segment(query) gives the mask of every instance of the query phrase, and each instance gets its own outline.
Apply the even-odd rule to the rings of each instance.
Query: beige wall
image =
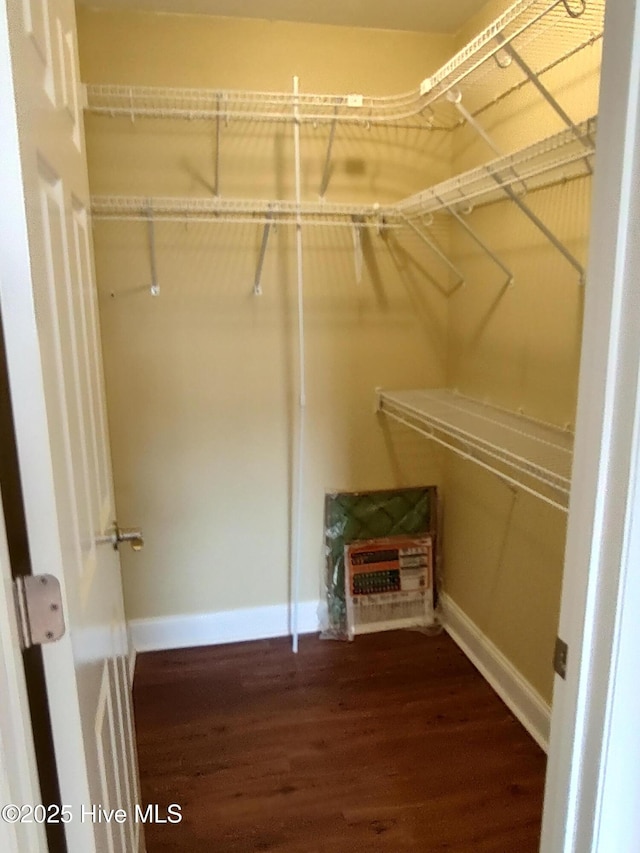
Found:
[[[506,203],[477,209],[469,220],[514,273],[514,285],[504,288],[504,274],[460,232],[453,232],[454,251],[464,269],[473,270],[472,282],[450,300],[447,383],[468,394],[558,425],[574,423],[584,291],[575,270],[514,205]],[[548,702],[552,691],[552,657],[558,619],[566,522],[566,515],[521,492],[516,493],[495,478],[462,461],[448,460],[444,487],[445,501],[444,569],[446,592]],[[563,128],[561,120],[530,85],[482,114],[478,119],[505,153]],[[584,265],[586,259],[590,206],[590,181],[581,180],[527,195],[524,200]],[[597,113],[599,44],[595,44],[541,78],[575,122]],[[472,129],[466,128],[456,135],[452,170],[459,172],[493,156]],[[460,36],[459,46],[506,7],[507,2],[491,2]],[[547,49],[552,56],[557,29],[551,31]]]
[[[159,224],[156,232],[160,297],[148,295],[149,267],[145,224],[96,222],[94,234],[118,512],[122,523],[142,525],[147,547],[139,556],[123,551],[127,611],[130,618],[196,613],[284,603],[289,597],[290,506],[297,399],[295,232],[282,226],[270,238],[259,298],[251,293],[262,233],[257,225]],[[381,422],[373,413],[375,387],[443,385],[445,378],[447,319],[446,272],[413,235],[365,233],[362,281],[356,281],[351,229],[304,228],[304,257],[308,396],[304,494],[302,600],[318,598],[322,568],[324,491],[370,489],[440,481],[441,457],[419,438]],[[450,37],[180,16],[80,11],[81,72],[85,82],[289,90],[294,72],[305,90],[387,94],[410,89],[451,54]],[[208,195],[214,180],[213,125],[205,124],[87,117],[87,140],[92,193]],[[371,201],[398,198],[448,173],[451,142],[442,134],[340,128],[336,133],[334,168],[327,198]],[[221,190],[228,197],[293,197],[292,125],[231,124],[222,131]],[[302,168],[305,198],[318,198],[328,130],[304,127]]]
[[[447,385],[557,424],[571,423],[574,416],[583,294],[574,269],[511,204],[476,209],[470,221],[515,272],[515,285],[505,290],[503,273],[456,228],[438,223],[438,236],[467,273],[468,286],[446,296],[447,273],[412,234],[366,235],[363,280],[356,282],[350,229],[304,229],[308,398],[302,599],[316,598],[322,569],[322,502],[324,492],[436,482],[445,497],[445,587],[448,594],[547,700],[551,694],[551,653],[556,632],[565,530],[564,514],[509,488],[474,466],[442,455],[421,438],[379,420],[372,412],[373,389]],[[144,289],[150,276],[144,224],[97,223],[94,231],[118,508],[122,523],[142,524],[148,540],[143,555],[125,555],[126,602],[130,618],[222,610],[286,602],[289,593],[290,507],[296,408],[295,250],[293,229],[282,227],[271,237],[263,277],[263,297],[250,295],[262,231],[253,225],[157,225],[160,298],[152,299]],[[456,37],[198,17],[80,11],[81,71],[86,82],[289,90],[293,73],[300,76],[302,90],[383,95],[411,89],[509,4],[493,1]],[[87,136],[92,193],[207,195],[214,184],[213,129],[205,124],[87,117]],[[488,159],[492,152],[467,128],[452,134],[339,128],[328,199],[393,200]],[[223,132],[220,179],[223,196],[293,197],[292,127],[232,123]],[[560,120],[530,85],[480,116],[502,150],[509,151],[562,127]],[[531,194],[526,201],[580,259],[585,259],[590,200],[587,180]],[[544,78],[576,121],[596,112],[598,44]],[[328,130],[303,127],[302,179],[305,198],[317,198]]]

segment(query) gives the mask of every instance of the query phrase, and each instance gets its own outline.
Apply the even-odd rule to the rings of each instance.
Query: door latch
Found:
[[[141,528],[120,528],[117,523],[114,526],[114,533],[115,539],[114,544],[114,548],[117,549],[119,544],[123,542],[129,542],[133,551],[139,551],[143,549],[144,545],[144,540]]]
[[[140,551],[144,546],[144,539],[143,534],[140,528],[120,528],[117,522],[114,522],[112,529],[109,533],[96,539],[97,544],[102,544],[107,543],[112,545],[115,551],[118,549],[120,543],[125,542],[129,542],[133,551]]]
[[[60,639],[65,634],[65,626],[60,585],[57,578],[48,574],[20,576],[14,580],[14,593],[17,620],[19,628],[21,645],[24,649],[53,642]]]

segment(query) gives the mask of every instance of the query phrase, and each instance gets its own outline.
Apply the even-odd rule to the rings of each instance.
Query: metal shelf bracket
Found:
[[[153,297],[158,296],[160,292],[160,287],[157,276],[156,250],[155,235],[155,227],[152,207],[150,202],[147,209],[147,223],[150,260],[151,276],[150,292]]]
[[[267,213],[267,220],[264,225],[262,240],[255,276],[253,290],[254,295],[261,295],[262,293],[261,280],[265,256],[272,223],[272,213]]]
[[[588,137],[584,138],[580,133],[576,125],[568,114],[539,79],[539,75],[535,73],[519,54],[513,46],[505,40],[501,33],[496,34],[496,41],[502,46],[505,51],[522,71],[528,79],[565,124],[569,128],[573,131],[576,138],[588,149],[593,148],[593,140]],[[589,174],[593,172],[589,159],[585,156],[585,161]]]
[[[335,137],[335,133],[337,121],[338,107],[336,106],[334,110],[334,117],[330,127],[329,137],[323,172],[319,194],[320,198],[323,199],[327,190],[331,175],[331,166],[332,150]]]
[[[362,234],[363,221],[355,216],[352,218],[353,224],[352,231],[354,250],[354,258],[356,283],[360,284],[362,280],[363,264],[363,257]]]
[[[468,234],[507,276],[507,287],[513,283],[514,277],[512,272],[488,246],[472,227],[468,224],[457,210],[437,195],[435,197],[440,203],[458,222],[461,226]]]
[[[544,223],[518,195],[514,190],[511,185],[507,185],[491,167],[487,165],[486,170],[489,175],[508,197],[518,207],[552,244],[578,273],[580,277],[580,283],[584,284],[585,271],[582,265],[562,242]],[[476,132],[491,148],[497,154],[501,157],[502,153],[491,137],[478,121],[463,105],[459,93],[449,99],[469,124]],[[571,128],[582,143],[582,138],[577,127],[572,124]],[[510,165],[511,173],[518,175]]]
[[[414,223],[404,214],[400,214],[400,218],[430,249],[457,277],[456,287],[465,284],[465,276],[461,271],[433,241]]]

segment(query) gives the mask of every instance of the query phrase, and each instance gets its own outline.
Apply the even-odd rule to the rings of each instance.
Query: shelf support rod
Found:
[[[574,268],[580,275],[580,284],[584,284],[585,271],[582,265],[567,248],[530,208],[523,202],[511,186],[505,185],[498,175],[487,165],[486,170],[490,176],[503,191],[530,220]],[[456,107],[473,129],[483,138],[496,154],[502,157],[502,153],[482,126],[466,109],[459,100],[452,99]],[[513,174],[517,176],[517,172],[510,167]]]
[[[268,241],[272,224],[272,219],[273,215],[269,211],[266,215],[267,220],[264,225],[263,234],[254,283],[253,291],[254,295],[262,295],[261,281],[263,266],[267,248]]]
[[[149,250],[150,259],[151,277],[150,291],[152,296],[159,296],[160,288],[157,277],[156,249],[155,236],[155,226],[151,202],[147,207],[147,226]]]
[[[444,208],[458,221],[461,226],[469,235],[507,276],[507,285],[512,285],[514,276],[512,272],[490,248],[475,231],[454,208],[437,195],[434,196]]]
[[[334,116],[331,125],[327,150],[323,172],[319,194],[320,198],[324,198],[331,176],[331,159],[337,121],[338,106],[334,107],[334,108]]]
[[[464,284],[465,278],[463,274],[434,242],[404,214],[400,214],[401,219],[408,227],[412,229],[415,233],[441,260],[458,278],[457,285]]]
[[[589,137],[586,139],[581,136],[578,128],[571,118],[545,86],[543,85],[538,76],[530,67],[511,44],[505,40],[501,33],[496,34],[496,40],[513,60],[546,101],[563,121],[573,132],[577,140],[586,148],[590,151],[593,147],[593,140]],[[593,172],[589,159],[585,156],[585,163],[590,174]]]
[[[292,540],[293,551],[291,588],[292,608],[291,622],[292,644],[292,651],[297,654],[299,641],[299,600],[302,553],[302,526],[303,506],[306,387],[304,316],[304,295],[301,199],[300,121],[298,104],[299,78],[294,75],[293,80],[294,110],[294,154],[295,176],[296,226],[298,338],[299,374],[299,401],[297,451],[295,474],[295,504],[292,515]]]

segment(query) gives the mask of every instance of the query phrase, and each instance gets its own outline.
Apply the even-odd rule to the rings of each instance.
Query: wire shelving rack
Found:
[[[476,400],[446,389],[425,389],[404,391],[378,391],[378,411],[489,471],[511,485],[532,494],[556,508],[567,511],[570,485],[573,443],[573,433],[568,429],[564,429]]]
[[[447,95],[456,89],[465,93],[482,92],[487,76],[491,77],[490,96],[484,94],[477,110],[503,98],[526,82],[505,51],[507,46],[517,50],[536,75],[540,75],[598,42],[602,35],[604,19],[604,0],[518,0],[435,73],[421,81],[415,89],[390,96],[370,96],[358,93],[330,94],[281,92],[91,84],[86,87],[86,109],[94,113],[113,116],[197,119],[211,119],[329,124],[384,125],[410,121],[424,129],[451,129],[460,123],[460,118],[447,101]]]

